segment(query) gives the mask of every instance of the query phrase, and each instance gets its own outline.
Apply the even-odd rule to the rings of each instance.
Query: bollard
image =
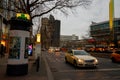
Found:
[[[36,71],[37,73],[39,71],[39,67],[40,63],[39,65],[40,61],[40,57],[39,56],[36,60]]]

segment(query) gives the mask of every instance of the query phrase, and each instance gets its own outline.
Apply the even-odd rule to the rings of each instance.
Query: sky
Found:
[[[92,21],[95,22],[100,22],[109,20],[109,1],[111,0],[93,0],[92,4],[87,9],[82,7],[78,7],[76,10],[76,14],[71,14],[68,16],[62,15],[60,14],[54,15],[54,18],[61,21],[61,28],[60,32],[61,30],[60,34],[63,35],[72,35],[74,34],[80,38],[78,39],[82,39],[82,36],[86,36],[88,34],[89,30],[89,26],[90,26]],[[114,14],[115,18],[120,18],[120,0],[114,0],[114,12],[115,10]]]

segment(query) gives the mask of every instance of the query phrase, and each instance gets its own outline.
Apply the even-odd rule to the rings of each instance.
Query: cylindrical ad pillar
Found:
[[[9,40],[9,53],[7,67],[7,72],[6,70],[7,75],[14,75],[12,76],[20,75],[24,75],[28,74],[28,55],[29,51],[28,47],[30,43],[30,35],[29,28],[31,25],[31,23],[25,20],[13,18],[13,19],[10,20],[10,33],[9,37],[10,35]]]

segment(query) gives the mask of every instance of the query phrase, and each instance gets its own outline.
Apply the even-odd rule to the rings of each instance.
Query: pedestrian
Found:
[[[4,47],[2,43],[1,45],[1,50],[0,48],[1,52],[0,50],[1,58],[4,56]]]
[[[38,58],[36,60],[36,69],[37,73],[39,71],[39,67],[40,63],[39,65],[40,61],[40,57],[38,55]]]

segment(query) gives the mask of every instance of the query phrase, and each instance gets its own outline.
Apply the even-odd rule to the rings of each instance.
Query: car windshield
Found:
[[[76,50],[75,52],[74,50],[74,55],[88,55],[90,54],[85,51],[80,50]]]

